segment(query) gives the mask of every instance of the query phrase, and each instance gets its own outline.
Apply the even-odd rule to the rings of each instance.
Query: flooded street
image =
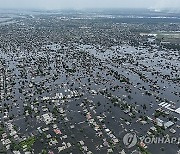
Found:
[[[11,153],[19,152],[23,153],[28,152],[37,154],[40,153],[73,153],[77,154],[81,153],[85,153],[89,154],[94,153],[125,153],[129,154],[138,151],[146,154],[150,153],[175,154],[179,149],[179,143],[173,144],[142,144],[139,139],[133,148],[127,148],[123,141],[123,137],[130,132],[135,132],[138,138],[143,136],[152,137],[179,137],[180,129],[180,101],[180,52],[178,47],[170,43],[173,47],[170,49],[163,45],[163,40],[159,40],[157,35],[150,35],[149,32],[180,30],[179,22],[179,18],[171,18],[163,19],[163,21],[151,18],[152,23],[141,22],[138,17],[132,18],[138,22],[131,23],[128,14],[120,17],[115,14],[112,19],[105,16],[96,15],[89,13],[85,14],[61,13],[24,12],[24,14],[14,16],[8,14],[13,22],[7,24],[6,20],[0,18],[0,120],[0,129],[1,141],[0,150],[4,152]],[[150,19],[151,13],[148,17],[144,16],[145,19]],[[141,34],[146,29],[146,34]],[[171,20],[175,21],[172,26]]]

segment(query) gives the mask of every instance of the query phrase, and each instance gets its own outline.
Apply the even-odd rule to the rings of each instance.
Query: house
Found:
[[[172,128],[169,130],[169,131],[174,134],[176,133],[176,130]]]
[[[156,124],[161,127],[163,126],[163,120],[159,119],[160,118],[156,118],[155,121]]]
[[[14,154],[21,154],[20,151],[13,151]]]
[[[51,123],[53,119],[52,113],[47,113],[42,115],[43,120],[47,125]]]
[[[164,123],[164,127],[165,129],[170,127],[174,125],[175,124],[171,121],[167,121],[169,122]]]
[[[82,141],[79,141],[80,145],[83,146],[84,145],[84,141],[80,140]]]

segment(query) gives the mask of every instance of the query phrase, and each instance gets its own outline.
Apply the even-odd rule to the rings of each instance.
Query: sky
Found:
[[[156,9],[169,8],[173,8],[180,9],[180,0],[0,0],[0,8],[21,8],[28,9],[26,8],[33,9],[31,8],[40,9],[66,9],[72,8],[76,9],[87,8],[151,8]]]

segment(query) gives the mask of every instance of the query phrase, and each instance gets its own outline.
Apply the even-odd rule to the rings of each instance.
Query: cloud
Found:
[[[157,0],[157,1],[154,6],[154,8],[158,9],[167,8],[180,8],[180,0]]]
[[[0,0],[0,7],[3,8],[39,8],[50,9],[69,8],[148,8],[152,7],[156,8],[175,7],[179,7],[180,9],[180,0]]]

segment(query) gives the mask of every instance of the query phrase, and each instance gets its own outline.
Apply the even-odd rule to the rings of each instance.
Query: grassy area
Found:
[[[151,154],[151,152],[150,152],[146,149],[142,147],[139,145],[138,144],[139,149],[142,154]]]
[[[180,32],[159,32],[155,33],[157,34],[157,39],[158,39],[164,42],[168,42],[176,44],[179,44],[180,38]]]
[[[4,132],[4,130],[1,126],[0,128],[0,134],[1,136]]]
[[[35,137],[31,137],[21,142],[19,143],[21,144],[19,144],[22,149],[23,149],[24,146],[27,146],[27,149],[30,150],[31,150],[34,143],[35,143],[36,139]]]

